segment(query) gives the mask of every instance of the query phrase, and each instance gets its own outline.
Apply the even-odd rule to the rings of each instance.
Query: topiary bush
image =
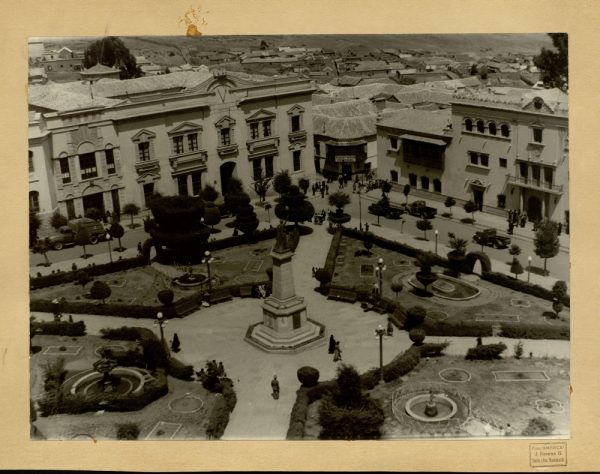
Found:
[[[305,387],[312,387],[317,385],[320,375],[319,371],[315,368],[308,366],[303,366],[297,370],[297,377],[301,384]]]
[[[407,310],[406,314],[405,329],[409,330],[417,326],[419,326],[425,321],[426,313],[426,309],[420,306],[413,306]]]
[[[421,357],[438,357],[442,355],[445,349],[449,346],[450,342],[445,341],[442,343],[425,343],[420,346]]]
[[[531,436],[535,437],[540,436],[551,435],[554,429],[554,425],[552,421],[547,419],[543,417],[536,417],[529,420],[527,427],[522,431],[522,436]]]
[[[189,365],[186,365],[177,359],[173,357],[169,357],[168,360],[167,370],[168,374],[178,379],[188,381],[193,379],[194,373],[193,366]]]
[[[322,402],[319,411],[319,420],[322,430],[318,439],[347,440],[381,439],[381,432],[380,428],[384,421],[384,414],[380,405],[376,400],[366,397],[363,403],[360,407],[351,407],[339,406],[333,401],[331,397],[325,397]]]
[[[169,289],[163,289],[157,293],[157,297],[162,304],[166,306],[171,304],[173,302],[174,298],[174,294],[173,290]]]
[[[135,423],[123,423],[117,425],[117,440],[137,440],[139,436],[140,432],[139,426]]]
[[[74,322],[60,321],[49,321],[47,322],[37,321],[32,322],[32,330],[35,334],[54,335],[74,337],[86,335],[86,327],[83,321]]]
[[[507,349],[507,346],[503,343],[499,343],[495,344],[488,344],[486,345],[482,344],[472,348],[469,348],[467,353],[465,357],[468,360],[490,360],[497,359],[501,358],[501,353]]]
[[[424,330],[419,328],[415,328],[410,330],[409,335],[410,340],[417,346],[423,345],[422,344],[426,335]]]

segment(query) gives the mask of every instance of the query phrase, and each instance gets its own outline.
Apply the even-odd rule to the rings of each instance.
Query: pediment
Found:
[[[221,128],[228,128],[235,124],[235,120],[229,116],[224,116],[215,123],[215,127],[220,129]]]
[[[184,122],[171,129],[168,133],[168,135],[178,134],[183,133],[194,131],[202,130],[202,125],[191,122]]]
[[[250,121],[266,119],[274,119],[276,116],[276,114],[265,109],[260,109],[260,110],[256,112],[250,116],[245,120]]]
[[[142,129],[131,138],[134,142],[140,141],[144,141],[156,138],[156,134],[152,132],[145,129]]]
[[[297,104],[295,105],[286,112],[290,115],[295,115],[299,114],[304,113],[305,109],[301,106]]]
[[[542,113],[547,113],[554,114],[553,110],[549,107],[541,97],[536,96],[529,102],[523,107],[523,110]]]

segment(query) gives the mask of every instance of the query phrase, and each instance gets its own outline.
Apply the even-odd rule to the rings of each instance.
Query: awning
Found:
[[[409,140],[422,142],[431,144],[439,146],[446,146],[447,144],[446,142],[442,140],[419,136],[408,134],[404,134],[399,137],[399,138],[405,140]]]

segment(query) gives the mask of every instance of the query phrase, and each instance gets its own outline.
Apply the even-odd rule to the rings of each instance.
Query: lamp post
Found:
[[[110,242],[112,237],[109,232],[107,232],[106,237],[106,238],[108,245],[110,261],[111,263],[113,262],[112,255],[111,243]]]
[[[358,186],[358,190],[359,206],[359,230],[361,231],[363,230],[362,223],[362,210],[361,191],[361,186]]]
[[[204,254],[205,256],[202,261],[202,263],[206,263],[207,267],[208,282],[209,290],[212,290],[211,275],[210,268],[210,264],[215,259],[211,257],[211,255],[210,251],[206,250]]]
[[[437,256],[438,252],[438,231],[436,228],[435,233],[435,253]]]
[[[386,270],[386,266],[384,264],[383,258],[380,257],[377,263],[376,273],[377,271],[379,278],[379,296],[382,297],[383,295],[383,289],[382,282],[383,272]]]
[[[528,283],[530,282],[530,278],[531,268],[532,257],[530,255],[528,258]]]
[[[375,334],[379,339],[379,355],[380,377],[380,383],[384,384],[383,369],[383,336],[384,336],[386,332],[382,325],[379,325],[377,329],[375,330]]]
[[[155,320],[154,325],[159,327],[160,331],[161,342],[164,347],[165,344],[164,337],[164,333],[163,329],[165,325],[169,322],[165,319],[164,320],[163,314],[162,312],[158,312],[156,318],[156,322]]]
[[[401,225],[400,233],[403,233],[403,226],[405,222],[405,219],[403,218],[400,219]]]

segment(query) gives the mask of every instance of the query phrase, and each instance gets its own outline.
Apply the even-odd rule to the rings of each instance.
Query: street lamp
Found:
[[[363,230],[362,223],[362,210],[361,191],[361,186],[358,186],[358,190],[359,206],[359,230],[361,231]]]
[[[530,255],[528,258],[528,283],[530,282],[530,278],[531,268],[532,257]]]
[[[401,223],[401,227],[400,232],[403,233],[403,226],[405,222],[405,219],[403,218],[400,219]]]
[[[380,257],[377,263],[376,273],[377,271],[379,278],[379,297],[383,296],[383,290],[382,281],[383,273],[386,269],[386,267],[384,264],[383,258]]]
[[[386,331],[383,327],[382,325],[379,325],[377,329],[375,330],[375,334],[379,339],[379,345],[380,379],[380,383],[384,384],[383,367],[383,336],[385,335]]]
[[[206,250],[204,254],[205,256],[202,261],[202,263],[206,263],[207,267],[208,282],[209,290],[212,290],[211,276],[210,269],[210,265],[214,260],[215,259],[211,257],[211,255],[210,251]]]
[[[156,318],[156,322],[155,320],[154,325],[159,327],[160,331],[161,342],[164,347],[165,344],[164,337],[164,333],[163,329],[165,325],[169,322],[165,319],[164,320],[163,314],[162,312],[158,312]]]
[[[110,242],[112,237],[108,231],[106,235],[106,240],[108,244],[109,254],[111,264],[113,262],[112,255],[111,244]]]
[[[438,231],[436,228],[435,233],[435,253],[437,256],[438,252]]]

